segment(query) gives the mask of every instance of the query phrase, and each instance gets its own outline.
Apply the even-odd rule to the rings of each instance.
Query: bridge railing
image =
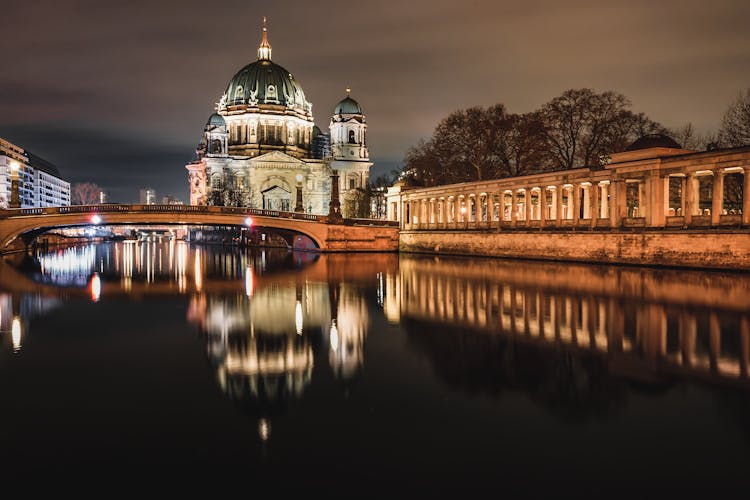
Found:
[[[183,213],[187,214],[196,213],[244,215],[292,219],[323,223],[328,222],[328,217],[324,215],[241,207],[205,206],[185,205],[152,205],[130,204],[98,204],[96,205],[78,205],[55,207],[10,209],[0,209],[0,218],[47,215],[86,213],[115,213],[136,212],[159,213]],[[376,219],[345,219],[344,223],[350,225],[363,225],[393,227],[398,227],[398,222]]]

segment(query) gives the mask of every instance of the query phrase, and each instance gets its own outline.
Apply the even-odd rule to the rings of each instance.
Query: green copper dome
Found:
[[[254,107],[264,105],[281,105],[307,115],[311,114],[311,105],[306,99],[302,88],[291,73],[281,66],[267,59],[254,62],[239,70],[230,81],[220,103],[220,109],[225,110],[231,106],[241,106]]]
[[[359,115],[363,114],[362,110],[358,102],[350,97],[348,96],[336,105],[335,109],[334,114],[355,114]]]

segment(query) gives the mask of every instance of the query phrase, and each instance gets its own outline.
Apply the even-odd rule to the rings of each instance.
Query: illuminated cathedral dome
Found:
[[[219,110],[223,112],[240,111],[247,109],[268,106],[281,106],[296,111],[306,117],[310,117],[312,105],[306,100],[303,89],[290,72],[271,60],[271,47],[268,41],[267,30],[264,19],[261,44],[258,49],[258,60],[247,65],[238,71],[231,79],[219,104]]]

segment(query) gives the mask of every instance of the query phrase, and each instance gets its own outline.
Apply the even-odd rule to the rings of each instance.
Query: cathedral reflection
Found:
[[[355,285],[333,279],[329,281],[313,281],[298,275],[289,280],[264,282],[263,286],[255,287],[256,267],[246,267],[244,293],[218,295],[197,293],[190,300],[188,319],[198,326],[205,339],[207,354],[221,390],[247,414],[258,420],[258,435],[263,442],[271,436],[273,418],[286,412],[295,401],[302,397],[312,379],[314,366],[327,356],[329,368],[338,379],[349,380],[363,367],[364,347],[370,316],[362,293]]]

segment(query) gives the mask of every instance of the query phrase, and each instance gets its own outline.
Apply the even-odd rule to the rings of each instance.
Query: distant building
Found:
[[[98,199],[99,204],[103,204],[107,203],[108,199],[108,195],[107,194],[104,190],[100,190],[99,192]]]
[[[0,208],[6,208],[11,205],[13,169],[17,166],[20,208],[32,208],[54,206],[70,206],[70,183],[62,179],[58,170],[53,164],[14,144],[0,138]]]
[[[156,204],[156,191],[152,188],[145,188],[140,190],[140,205],[152,205]]]
[[[184,202],[176,197],[175,197],[171,195],[167,195],[162,198],[162,202],[160,202],[164,205],[184,205]]]

